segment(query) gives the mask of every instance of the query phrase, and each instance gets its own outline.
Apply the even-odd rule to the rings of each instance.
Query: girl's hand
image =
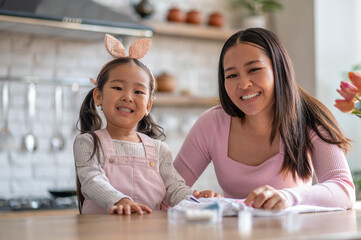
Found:
[[[272,210],[281,210],[286,208],[290,206],[289,205],[288,201],[284,195],[279,191],[267,185],[264,185],[252,191],[246,198],[244,203],[251,206],[255,208],[262,208]]]
[[[146,213],[151,213],[152,211],[148,206],[135,202],[134,202],[128,198],[123,198],[114,205],[109,209],[109,213],[112,214],[129,215],[134,212],[138,213],[139,215],[143,215],[143,211],[148,212]]]
[[[193,196],[197,198],[210,198],[215,197],[219,198],[224,197],[221,194],[213,192],[214,191],[208,190],[203,191],[199,192],[198,190],[196,190],[193,192]]]

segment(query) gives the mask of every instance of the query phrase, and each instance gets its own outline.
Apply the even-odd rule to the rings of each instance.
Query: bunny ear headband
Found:
[[[140,39],[133,42],[129,48],[129,55],[128,57],[133,58],[138,60],[142,58],[147,54],[150,49],[151,43],[152,43],[151,39],[147,39],[143,38],[145,39]],[[106,49],[109,53],[109,54],[115,58],[127,57],[126,54],[125,48],[123,44],[116,38],[106,33],[105,38],[105,45]],[[148,66],[146,66],[150,73],[152,78],[154,88],[153,89],[152,93],[154,92],[155,84],[155,80],[153,75]],[[90,78],[91,83],[96,86],[97,86],[97,82],[92,78]]]

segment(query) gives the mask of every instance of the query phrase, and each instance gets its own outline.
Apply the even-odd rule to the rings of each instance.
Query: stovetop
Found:
[[[77,208],[77,199],[75,195],[70,197],[56,198],[36,198],[32,197],[22,198],[0,199],[0,211],[19,211],[40,210],[63,209]]]

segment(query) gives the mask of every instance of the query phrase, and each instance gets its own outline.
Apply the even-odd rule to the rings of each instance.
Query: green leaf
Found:
[[[266,0],[262,1],[262,11],[265,12],[270,12],[278,10],[282,10],[283,8],[282,4],[279,3],[275,1],[269,0]]]
[[[250,15],[258,15],[264,12],[270,12],[283,9],[283,5],[282,4],[275,0],[231,0],[231,5],[234,7],[238,7],[240,6],[246,8],[249,12]]]
[[[352,71],[356,71],[361,70],[361,63],[356,65],[355,64],[352,68]]]
[[[356,109],[351,113],[361,118],[361,110],[360,112],[361,109]]]

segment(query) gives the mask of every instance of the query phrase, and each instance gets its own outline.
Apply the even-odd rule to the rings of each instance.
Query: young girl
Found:
[[[129,57],[125,57],[125,49],[121,42],[110,35],[106,35],[105,44],[108,51],[115,59],[109,62],[101,69],[96,82],[92,79],[91,80],[95,86],[86,96],[80,111],[80,120],[81,134],[76,137],[74,144],[74,154],[78,184],[79,209],[81,213],[113,213],[130,215],[132,211],[142,215],[144,211],[149,213],[153,210],[161,209],[163,201],[170,206],[175,205],[187,196],[191,194],[191,190],[173,167],[171,152],[166,144],[156,139],[164,136],[161,128],[155,124],[149,114],[152,104],[154,88],[154,79],[149,69],[138,60],[148,52],[151,41],[147,39],[141,39],[132,44],[129,50]],[[220,196],[211,191],[193,192],[195,197],[207,197]],[[95,106],[100,107],[106,120],[106,128],[101,129],[102,121]]]

